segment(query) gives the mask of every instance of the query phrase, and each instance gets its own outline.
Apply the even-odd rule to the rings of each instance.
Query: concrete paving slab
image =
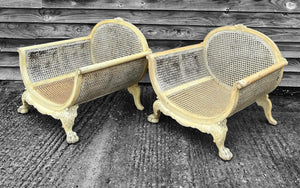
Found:
[[[142,102],[145,107],[144,111],[136,110],[131,95],[125,90],[120,91],[85,104],[80,105],[74,128],[80,138],[77,144],[68,145],[65,140],[65,135],[60,122],[49,116],[43,115],[31,107],[28,114],[22,115],[17,113],[17,108],[21,103],[22,84],[18,87],[2,84],[0,90],[0,187],[223,187],[300,187],[300,125],[300,96],[269,96],[273,103],[273,117],[278,120],[278,126],[272,126],[268,124],[260,107],[253,105],[229,118],[227,124],[229,129],[226,144],[234,154],[234,158],[228,162],[222,161],[217,154],[217,149],[210,135],[202,133],[195,129],[183,127],[170,117],[162,115],[159,124],[152,124],[147,121],[147,117],[152,111],[152,104],[156,96],[150,85],[142,85]]]

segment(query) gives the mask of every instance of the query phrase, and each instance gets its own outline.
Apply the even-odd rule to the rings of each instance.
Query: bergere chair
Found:
[[[217,28],[209,33],[206,37],[203,43],[157,53],[152,54],[147,56],[149,63],[149,72],[152,85],[157,95],[157,99],[153,105],[154,113],[147,117],[149,122],[156,123],[159,121],[160,113],[170,116],[180,124],[184,126],[196,128],[205,133],[211,134],[219,151],[219,156],[224,160],[230,160],[233,156],[229,149],[224,146],[225,139],[227,131],[226,119],[235,113],[241,110],[255,102],[264,109],[265,116],[270,124],[276,125],[277,122],[272,118],[271,111],[272,105],[267,95],[276,88],[281,80],[283,72],[283,66],[287,65],[287,61],[282,57],[278,48],[268,37],[259,32],[241,25],[236,25]]]
[[[26,89],[22,96],[23,105],[19,107],[18,112],[23,113],[28,113],[28,105],[33,105],[37,110],[43,114],[51,115],[53,118],[61,120],[63,127],[65,131],[68,143],[74,143],[79,140],[78,136],[72,129],[77,113],[78,104],[86,102],[119,90],[126,88],[133,96],[136,107],[140,110],[144,108],[140,101],[140,89],[137,83],[143,76],[147,68],[147,64],[146,55],[151,53],[146,40],[142,33],[133,25],[119,18],[115,19],[102,21],[95,26],[89,36],[80,38],[26,47],[19,48],[20,62],[20,67],[23,80]]]

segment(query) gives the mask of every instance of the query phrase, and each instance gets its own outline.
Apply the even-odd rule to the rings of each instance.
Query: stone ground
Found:
[[[65,135],[60,122],[47,115],[42,115],[32,107],[27,115],[17,114],[17,107],[22,104],[20,97],[24,87],[22,84],[9,84],[5,82],[0,84],[0,187],[223,187],[300,187],[300,125],[300,95],[270,95],[273,105],[273,117],[278,120],[278,126],[272,126],[268,124],[260,107],[253,105],[229,118],[227,123],[228,129],[226,144],[234,154],[234,158],[229,162],[222,161],[217,155],[217,149],[210,135],[202,133],[195,129],[183,127],[169,117],[162,115],[159,124],[152,124],[146,121],[147,117],[152,111],[152,104],[155,99],[155,94],[150,85],[142,85],[142,102],[145,107],[144,111],[136,110],[130,94],[124,90],[115,93],[98,99],[80,106],[74,129],[80,138],[78,144],[68,145],[65,140]]]

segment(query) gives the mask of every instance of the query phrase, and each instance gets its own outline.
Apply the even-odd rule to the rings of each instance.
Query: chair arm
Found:
[[[267,68],[256,73],[236,82],[236,85],[238,89],[241,89],[262,78],[282,68],[288,64],[287,60],[284,58],[282,58],[280,62],[273,65]]]
[[[287,62],[284,58],[281,62],[274,64],[274,65],[259,72],[250,76],[235,83],[233,87],[237,89],[237,104],[235,108],[234,113],[235,113],[241,110],[255,102],[257,98],[267,94],[273,91],[278,85],[282,77],[283,68],[287,63]]]
[[[124,57],[119,58],[104,62],[91,65],[79,68],[80,74],[84,74],[96,71],[98,70],[107,68],[121,64],[132,61],[145,57],[150,54],[151,54],[151,50],[149,48],[149,50],[136,54]]]
[[[151,53],[151,50],[132,55],[121,58],[118,58],[113,60],[91,65],[78,69],[78,73],[81,78],[81,86],[79,96],[77,100],[76,99],[76,104],[80,104],[105,95],[133,85],[137,83],[141,79],[145,72],[147,68],[147,61],[145,57],[146,55]]]

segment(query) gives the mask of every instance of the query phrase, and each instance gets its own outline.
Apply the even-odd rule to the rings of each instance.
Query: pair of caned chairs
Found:
[[[77,113],[78,105],[119,90],[126,88],[133,96],[136,107],[140,110],[144,108],[140,101],[140,89],[137,83],[143,76],[147,69],[148,63],[151,82],[158,99],[153,104],[154,113],[148,116],[148,121],[158,124],[160,113],[170,116],[183,126],[196,128],[203,132],[211,134],[218,148],[220,157],[224,160],[230,160],[233,154],[224,145],[227,130],[226,119],[235,113],[255,102],[262,107],[268,122],[275,125],[276,121],[272,118],[271,111],[272,105],[267,95],[277,87],[282,77],[283,67],[288,63],[281,55],[276,45],[264,34],[241,25],[221,27],[210,32],[202,43],[152,54],[142,33],[133,25],[119,18],[115,19],[102,21],[95,26],[89,36],[80,38],[51,43],[19,48],[21,73],[26,89],[22,96],[23,105],[17,110],[21,113],[28,113],[28,105],[32,105],[41,113],[50,115],[54,118],[60,120],[65,131],[68,143],[75,143],[80,139],[72,129]]]

